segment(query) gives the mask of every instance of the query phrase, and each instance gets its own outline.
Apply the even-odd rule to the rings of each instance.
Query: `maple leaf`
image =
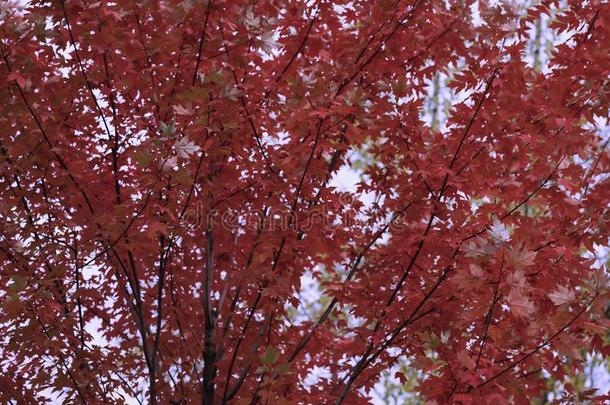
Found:
[[[521,268],[529,266],[534,265],[534,260],[537,254],[537,252],[529,250],[523,245],[516,249],[512,248],[509,252],[508,259],[508,263],[517,268]]]
[[[496,218],[494,222],[488,231],[489,234],[496,243],[502,243],[510,241],[511,236],[510,235],[510,229],[501,222]]]
[[[245,25],[250,28],[255,29],[260,27],[261,21],[260,17],[255,16],[253,12],[252,8],[248,8],[248,9],[245,14],[244,21]]]
[[[512,313],[519,317],[528,318],[535,310],[535,305],[527,296],[522,293],[520,289],[512,289],[507,297],[507,302],[510,309]]]
[[[195,154],[200,151],[200,147],[191,141],[186,136],[176,141],[174,146],[176,151],[177,155],[182,158],[188,158],[190,155]]]
[[[576,296],[574,291],[562,285],[560,285],[553,291],[548,294],[549,299],[556,305],[559,306],[569,304],[575,301]]]
[[[176,128],[175,119],[172,119],[168,124],[161,122],[159,123],[159,127],[161,130],[162,134],[166,136],[170,136],[174,134],[176,132]]]
[[[463,367],[467,369],[472,370],[475,368],[476,364],[475,362],[466,350],[462,350],[458,352],[457,356],[456,356],[458,361]]]
[[[159,163],[159,165],[162,171],[168,171],[172,170],[176,168],[178,164],[176,156],[172,156],[168,158],[163,160]]]
[[[607,289],[610,284],[610,278],[607,269],[603,268],[593,270],[589,280],[587,280],[587,284],[595,291],[601,291]]]
[[[271,55],[283,47],[283,45],[274,39],[275,33],[272,31],[265,33],[260,36],[260,46],[263,51],[268,54]]]
[[[475,279],[470,272],[460,267],[456,272],[456,274],[452,277],[451,282],[457,286],[461,290],[467,291],[472,289],[476,286]]]
[[[407,376],[402,372],[400,371],[396,371],[394,375],[394,378],[398,379],[401,384],[407,384],[408,380]]]
[[[301,73],[301,78],[303,83],[308,86],[313,86],[316,82],[317,80],[315,76],[314,72],[310,71],[309,73]]]
[[[174,105],[173,108],[176,114],[181,115],[191,115],[192,113],[189,109],[181,105]]]
[[[523,269],[518,269],[513,272],[508,274],[506,279],[507,283],[517,290],[522,290],[526,289],[527,285],[527,280],[524,273]]]
[[[469,267],[470,273],[476,278],[483,278],[485,275],[485,273],[483,269],[479,265],[475,264],[470,264]]]
[[[496,248],[492,245],[484,238],[478,237],[475,241],[469,242],[465,247],[465,252],[467,257],[479,257],[491,255],[495,252]]]
[[[194,3],[194,0],[184,0],[179,3],[182,6],[186,12],[190,11],[193,7]]]
[[[237,101],[242,94],[240,90],[234,86],[228,85],[224,87],[223,96],[233,101]]]

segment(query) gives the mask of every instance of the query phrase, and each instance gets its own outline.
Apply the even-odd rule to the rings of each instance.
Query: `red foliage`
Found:
[[[438,403],[525,403],[545,391],[545,372],[558,378],[583,366],[579,348],[608,354],[604,308],[608,295],[606,275],[582,254],[608,244],[608,151],[595,126],[595,117],[607,117],[610,91],[610,8],[606,2],[569,0],[549,27],[566,38],[554,48],[546,69],[534,69],[525,59],[531,26],[557,1],[544,1],[528,11],[479,1],[480,22],[472,18],[471,1],[188,1],[33,1],[24,7],[2,3],[1,15],[0,298],[2,400],[28,401],[46,394],[81,403],[120,403],[123,397],[144,397],[151,403],[362,403],[379,376],[403,358],[424,375],[417,388],[422,397]],[[430,79],[453,72],[450,89],[465,96],[452,107],[445,129],[430,128],[421,117]],[[359,171],[363,178],[354,190],[335,187],[337,172],[348,168]],[[306,273],[325,296],[311,308],[295,309],[312,288],[302,287]],[[322,367],[328,375],[309,385],[305,376]]]

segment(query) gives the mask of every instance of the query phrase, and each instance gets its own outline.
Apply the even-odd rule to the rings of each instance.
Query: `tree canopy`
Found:
[[[143,1],[35,0],[0,3],[0,400],[28,403],[57,399],[69,403],[231,404],[368,403],[373,386],[388,373],[430,404],[528,403],[546,392],[549,377],[560,380],[583,369],[587,354],[609,356],[608,270],[598,256],[609,240],[610,167],[607,126],[610,89],[610,6],[601,0],[540,1],[530,6],[484,0],[310,0],[149,0]],[[579,391],[567,384],[564,401],[605,400],[593,390]],[[540,57],[540,22],[544,20],[553,36],[544,57]],[[345,177],[357,178],[353,184],[341,185]]]

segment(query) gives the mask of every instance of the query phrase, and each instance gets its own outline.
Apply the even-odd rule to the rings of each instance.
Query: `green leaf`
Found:
[[[268,346],[265,350],[264,354],[261,357],[261,361],[263,364],[268,366],[274,364],[278,359],[281,353],[280,352],[276,347],[272,346]]]
[[[160,120],[159,126],[163,134],[163,135],[168,136],[173,135],[176,131],[175,118],[171,118],[173,119],[167,124],[161,121]]]

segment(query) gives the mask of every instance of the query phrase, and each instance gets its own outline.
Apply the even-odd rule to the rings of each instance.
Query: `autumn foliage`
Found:
[[[526,403],[544,393],[549,375],[559,380],[583,367],[586,353],[610,354],[605,309],[608,297],[607,271],[595,261],[595,250],[609,244],[610,161],[599,123],[608,117],[610,86],[610,5],[601,1],[543,1],[522,9],[509,2],[398,0],[127,1],[37,0],[0,4],[0,375],[0,401],[41,404],[44,398],[71,403],[188,403],[223,404],[367,403],[373,385],[388,372],[403,383],[417,376],[416,396],[431,403]],[[526,58],[536,23],[555,9],[549,29],[558,38],[546,61],[535,66]],[[443,122],[429,122],[430,82],[443,76],[453,100]],[[355,187],[341,187],[336,180],[347,174],[360,178]],[[401,362],[415,372],[408,376],[395,367]]]

